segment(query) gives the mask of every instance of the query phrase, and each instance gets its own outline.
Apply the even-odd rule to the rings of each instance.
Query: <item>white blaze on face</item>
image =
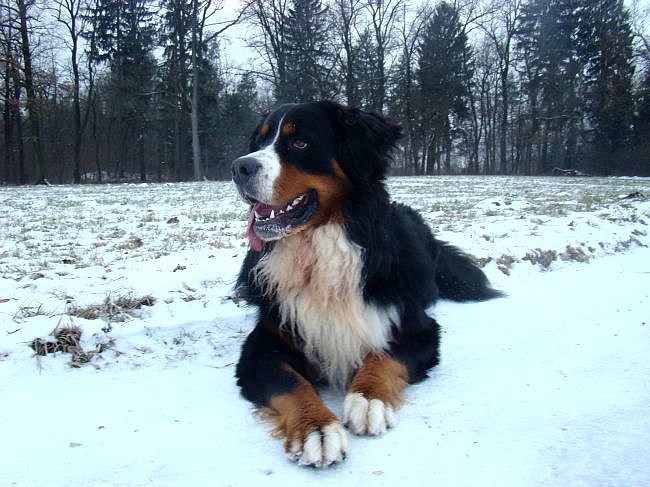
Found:
[[[250,195],[261,202],[272,203],[275,180],[279,177],[281,169],[280,159],[275,149],[275,144],[279,138],[284,117],[279,122],[276,133],[272,141],[264,147],[246,156],[256,159],[262,166],[256,176],[256,179],[253,185],[254,194]]]

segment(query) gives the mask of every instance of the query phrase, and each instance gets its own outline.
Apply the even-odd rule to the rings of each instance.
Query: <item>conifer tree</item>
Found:
[[[444,2],[437,6],[431,19],[424,31],[419,48],[419,64],[417,74],[420,90],[420,118],[427,146],[426,173],[440,172],[441,155],[445,154],[444,171],[449,173],[451,169],[452,138],[455,131],[459,129],[461,121],[468,117],[468,94],[470,87],[472,55],[466,35],[459,20],[458,11],[451,5]]]
[[[287,27],[286,48],[288,55],[287,69],[288,87],[288,101],[307,102],[330,96],[334,90],[330,83],[330,75],[334,67],[334,61],[328,46],[332,44],[328,34],[328,9],[322,5],[321,0],[294,0],[289,10]]]
[[[591,140],[593,149],[592,154],[595,163],[594,170],[601,173],[612,173],[623,169],[617,166],[621,159],[616,154],[630,142],[632,134],[633,101],[632,84],[634,71],[633,56],[633,36],[628,12],[622,0],[590,0],[583,3],[579,12],[578,35],[580,54],[585,67],[585,92],[587,103],[587,114],[593,128]]]

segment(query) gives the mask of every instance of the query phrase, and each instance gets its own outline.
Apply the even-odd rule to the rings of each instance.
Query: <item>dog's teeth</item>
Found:
[[[274,210],[271,210],[271,212],[269,218],[271,219],[275,218],[275,214]]]
[[[262,218],[261,214],[257,211],[255,211],[255,216],[257,219],[261,219]]]

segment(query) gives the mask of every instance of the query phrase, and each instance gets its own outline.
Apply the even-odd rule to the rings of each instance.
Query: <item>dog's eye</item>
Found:
[[[298,139],[291,141],[291,148],[298,150],[303,150],[307,148],[308,147],[308,143],[302,140]]]

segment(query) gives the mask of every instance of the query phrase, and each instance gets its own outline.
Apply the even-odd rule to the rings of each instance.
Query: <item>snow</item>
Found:
[[[379,438],[350,437],[347,461],[326,470],[302,469],[286,458],[279,441],[240,396],[233,375],[241,343],[254,323],[255,311],[228,298],[245,250],[246,211],[229,183],[213,183],[0,188],[0,485],[262,485],[368,483],[372,485],[408,485],[430,481],[438,485],[536,486],[541,485],[650,485],[650,235],[650,200],[632,194],[650,195],[650,179],[445,177],[390,179],[392,197],[416,207],[441,237],[478,257],[495,286],[509,297],[483,303],[440,303],[431,311],[443,326],[442,361],[425,382],[406,389],[406,404],[395,413],[395,426]],[[52,330],[68,326],[80,327],[82,350],[93,352],[90,362],[71,367],[72,353],[59,352],[37,357],[29,346],[33,339],[53,340]],[[134,309],[110,308],[122,297],[137,297],[153,296],[155,304]],[[342,418],[344,395],[325,389],[322,396],[338,416]],[[74,309],[101,309],[96,319],[79,318]]]

